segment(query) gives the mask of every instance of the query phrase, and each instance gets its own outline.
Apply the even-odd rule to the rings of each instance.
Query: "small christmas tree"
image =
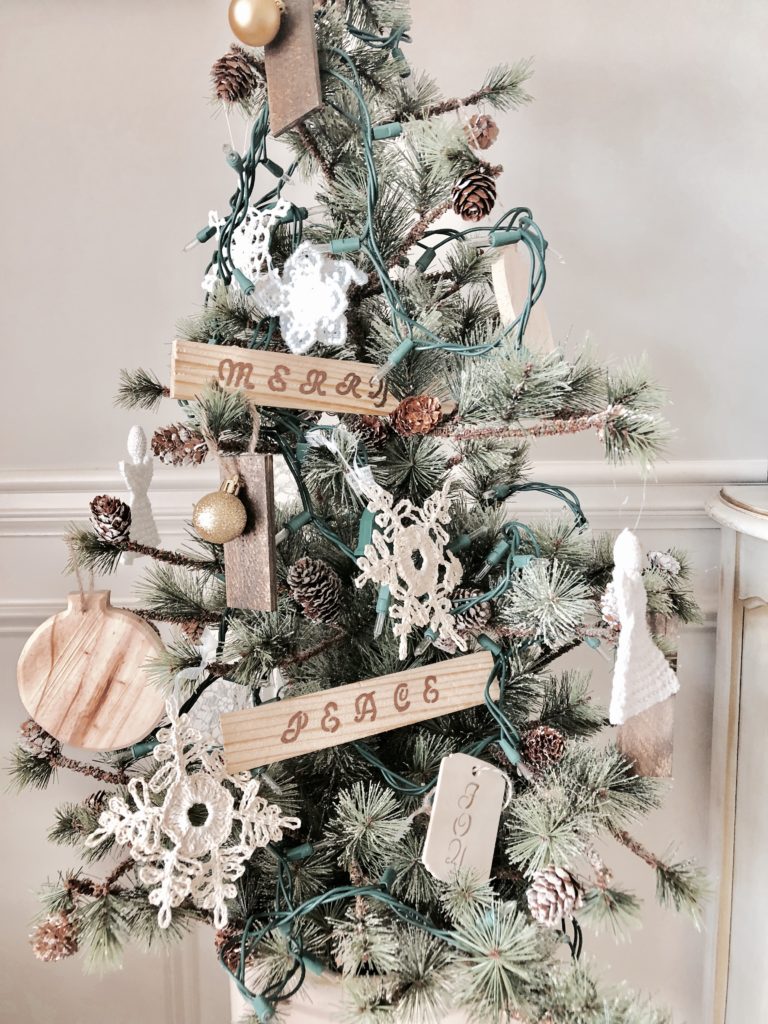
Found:
[[[590,969],[581,927],[623,930],[641,909],[595,851],[602,840],[618,841],[654,868],[660,902],[695,916],[703,882],[695,865],[651,855],[628,831],[661,801],[659,785],[598,737],[607,722],[581,673],[557,669],[559,657],[581,645],[612,647],[621,633],[605,592],[613,570],[610,539],[590,536],[575,494],[525,477],[531,446],[538,437],[595,431],[610,461],[652,462],[666,439],[659,390],[637,365],[606,369],[590,352],[538,351],[527,345],[526,329],[546,279],[546,241],[528,208],[497,209],[501,168],[490,159],[498,128],[491,114],[527,103],[528,63],[495,67],[470,97],[449,99],[405,62],[408,9],[400,0],[327,0],[314,12],[324,105],[283,134],[294,160],[284,169],[268,157],[269,116],[263,54],[235,46],[212,69],[215,95],[253,120],[249,150],[226,155],[237,182],[228,213],[197,233],[211,247],[204,308],[183,323],[182,337],[229,361],[229,371],[170,413],[151,443],[155,456],[171,466],[230,460],[245,452],[282,455],[296,482],[296,504],[277,508],[275,611],[229,607],[223,545],[197,539],[193,549],[170,551],[130,542],[130,509],[110,496],[95,497],[93,529],[75,529],[69,541],[77,569],[109,574],[128,550],[154,559],[140,590],[143,617],[173,627],[164,657],[152,667],[158,683],[182,693],[161,726],[135,746],[102,754],[97,763],[74,760],[35,721],[25,723],[13,766],[20,786],[46,787],[59,767],[89,774],[100,787],[84,803],[61,806],[50,839],[81,850],[84,870],[63,875],[45,896],[47,917],[33,935],[35,955],[52,961],[82,951],[92,960],[115,961],[125,942],[175,938],[200,921],[216,929],[217,954],[262,1022],[316,969],[339,973],[357,1021],[440,1021],[449,1007],[467,1007],[475,1021],[519,1020],[552,1024],[653,1024],[667,1017],[626,992],[601,991]],[[486,652],[493,675],[472,708],[303,753],[242,774],[230,771],[221,750],[217,711],[286,700],[428,665],[436,673],[465,652]],[[506,777],[507,798],[492,831],[490,880],[460,866],[441,882],[421,860],[435,783],[444,759],[461,751]],[[368,383],[348,378],[346,394],[362,394],[361,408],[317,419],[323,399],[290,407],[252,400],[245,357],[276,352],[283,369],[315,345],[311,355],[379,368]],[[680,552],[644,572],[650,612],[688,622],[697,616]],[[492,281],[493,262],[513,247],[527,261],[525,301],[502,319]],[[171,392],[153,373],[125,372],[118,400],[127,407],[156,408]],[[507,499],[532,488],[559,500],[563,515],[545,522],[520,523]],[[292,202],[291,181],[300,175],[318,183],[313,214]],[[442,226],[451,209],[463,220],[459,227]]]

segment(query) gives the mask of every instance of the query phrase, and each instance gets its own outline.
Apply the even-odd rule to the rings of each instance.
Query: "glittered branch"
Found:
[[[113,772],[72,759],[60,753],[53,753],[45,758],[53,768],[64,768],[108,784],[117,785],[123,785],[129,780],[125,772]]]
[[[625,831],[616,831],[612,833],[618,841],[650,867],[656,871],[664,863],[637,840]]]
[[[126,858],[118,864],[108,876],[101,882],[92,879],[76,877],[71,877],[65,880],[65,888],[71,894],[100,897],[107,896],[115,890],[117,883],[125,874],[133,868],[134,862],[132,858]]]
[[[521,438],[569,435],[593,429],[599,431],[603,430],[610,422],[623,414],[623,409],[615,406],[602,412],[588,415],[561,418],[534,423],[528,426],[512,426],[505,424],[498,424],[490,426],[463,426],[455,423],[435,430],[434,435],[448,438],[455,441],[472,440],[487,438]]]

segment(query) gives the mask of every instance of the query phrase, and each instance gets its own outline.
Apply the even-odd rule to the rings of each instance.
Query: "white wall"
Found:
[[[601,350],[620,357],[645,351],[674,399],[669,414],[678,433],[657,481],[643,489],[630,472],[614,473],[602,466],[592,438],[541,444],[537,474],[577,488],[597,528],[615,529],[637,522],[648,546],[683,545],[692,550],[707,623],[683,637],[676,745],[677,780],[668,805],[642,833],[659,849],[675,834],[690,851],[704,857],[718,534],[701,510],[720,481],[766,478],[762,389],[766,199],[762,180],[766,157],[764,61],[768,9],[757,0],[569,4],[512,0],[415,0],[413,61],[430,67],[446,90],[468,92],[493,62],[530,54],[536,56],[535,105],[502,119],[502,136],[492,153],[506,168],[500,200],[530,205],[564,264],[553,259],[546,303],[558,337],[579,341],[588,330]],[[179,252],[213,208],[224,209],[232,178],[220,155],[226,126],[207,103],[209,65],[229,44],[224,0],[135,0],[130,4],[89,0],[2,0],[0,7],[0,223],[3,240],[0,328],[5,345],[0,468],[0,651],[6,684],[0,699],[0,747],[7,749],[22,713],[10,679],[25,633],[60,606],[69,582],[61,578],[63,530],[95,493],[119,488],[114,469],[133,416],[110,405],[120,366],[148,365],[164,375],[175,321],[199,304],[200,252]],[[19,799],[3,793],[4,914],[0,937],[5,983],[0,999],[0,1018],[90,1024],[108,1016],[118,1024],[135,1020],[138,991],[146,1024],[193,1024],[226,1019],[225,990],[205,936],[172,961],[131,959],[120,975],[82,982],[76,962],[44,967],[33,960],[24,941],[38,883],[67,861],[43,840],[54,802],[81,792],[69,778],[56,790]],[[686,1021],[698,1021],[703,941],[684,924],[652,908],[651,881],[640,866],[627,864],[650,903],[646,929],[625,947],[596,946],[610,976],[656,992]],[[179,522],[204,487],[199,476],[159,473],[155,499],[166,541],[179,541]],[[113,584],[117,602],[129,596],[127,574]],[[171,407],[143,420],[146,429],[174,415]],[[605,665],[595,657],[599,685],[605,686]]]

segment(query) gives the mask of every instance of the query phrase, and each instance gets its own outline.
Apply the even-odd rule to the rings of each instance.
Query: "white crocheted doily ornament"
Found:
[[[154,518],[148,491],[153,475],[153,464],[152,455],[147,450],[147,438],[142,428],[135,424],[128,433],[127,448],[129,459],[120,461],[119,470],[129,491],[128,503],[131,509],[130,539],[136,543],[152,547],[159,546],[160,538]],[[121,557],[126,564],[130,564],[137,555],[126,551]]]
[[[233,265],[255,284],[262,278],[273,273],[272,259],[270,253],[271,237],[275,224],[291,209],[291,203],[281,197],[272,208],[259,210],[254,207],[250,207],[244,219],[233,232],[230,244],[230,257]]]
[[[450,522],[448,484],[425,501],[423,508],[416,507],[406,499],[402,499],[395,505],[391,494],[374,484],[368,488],[368,507],[375,515],[375,522],[378,527],[357,563],[362,572],[355,580],[356,586],[361,587],[369,580],[389,588],[390,597],[389,614],[394,623],[393,634],[400,638],[399,657],[403,660],[407,655],[407,637],[416,627],[429,627],[441,640],[455,643],[460,650],[466,650],[467,640],[456,628],[456,621],[451,610],[451,595],[463,576],[461,562],[446,548],[450,537],[442,524]]]
[[[362,285],[367,281],[367,274],[348,261],[328,258],[307,242],[302,242],[285,263],[280,277],[274,272],[261,279],[254,292],[254,300],[267,314],[278,317],[282,336],[289,349],[296,354],[304,353],[317,344],[333,347],[344,345],[347,336],[346,311],[348,306],[347,289],[352,283]]]
[[[132,778],[128,785],[129,800],[113,795],[99,818],[99,826],[86,840],[87,847],[96,848],[109,837],[128,847],[139,868],[140,882],[150,887],[149,902],[158,908],[159,927],[166,928],[171,924],[172,910],[188,898],[199,908],[212,911],[215,928],[225,927],[228,919],[226,901],[236,896],[235,882],[256,849],[281,840],[285,829],[299,828],[300,819],[284,817],[280,808],[259,795],[259,780],[246,773],[231,775],[226,770],[220,749],[210,749],[209,743],[170,702],[167,706],[169,725],[158,732],[159,744],[152,753],[159,766],[150,778]]]
[[[621,627],[617,642],[609,720],[613,724],[622,724],[629,718],[664,700],[679,690],[679,682],[663,654],[653,641],[647,622],[647,597],[642,577],[643,553],[637,537],[626,528],[618,537],[614,546],[614,569],[612,579],[618,615]]]
[[[214,291],[217,283],[221,280],[219,276],[217,263],[213,263],[201,282],[201,286],[203,290],[210,294]],[[224,218],[220,218],[217,212],[212,210],[208,216],[208,226],[215,229],[215,235],[217,239],[217,245],[222,228],[226,222]]]

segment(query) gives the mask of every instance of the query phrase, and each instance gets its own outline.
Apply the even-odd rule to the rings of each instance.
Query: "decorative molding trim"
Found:
[[[66,555],[58,546],[70,523],[86,520],[89,500],[97,493],[124,493],[124,484],[116,469],[75,468],[71,470],[0,470],[0,564],[4,565],[0,587],[0,636],[23,636],[60,608],[62,602],[53,595],[62,593],[60,572]],[[593,529],[617,531],[625,526],[651,531],[719,530],[706,511],[724,483],[761,483],[768,479],[768,460],[680,461],[660,464],[645,482],[633,466],[612,467],[601,461],[575,461],[534,462],[531,478],[553,481],[576,490]],[[219,485],[214,464],[195,468],[157,467],[152,488],[152,500],[164,545],[177,546],[187,541],[185,524],[194,501],[203,493]],[[520,515],[533,516],[555,512],[558,504],[538,494],[522,494],[511,502]],[[137,567],[132,570],[121,569],[114,581],[115,604],[131,605],[128,595]],[[277,493],[288,496],[291,492],[287,471],[276,462]]]

